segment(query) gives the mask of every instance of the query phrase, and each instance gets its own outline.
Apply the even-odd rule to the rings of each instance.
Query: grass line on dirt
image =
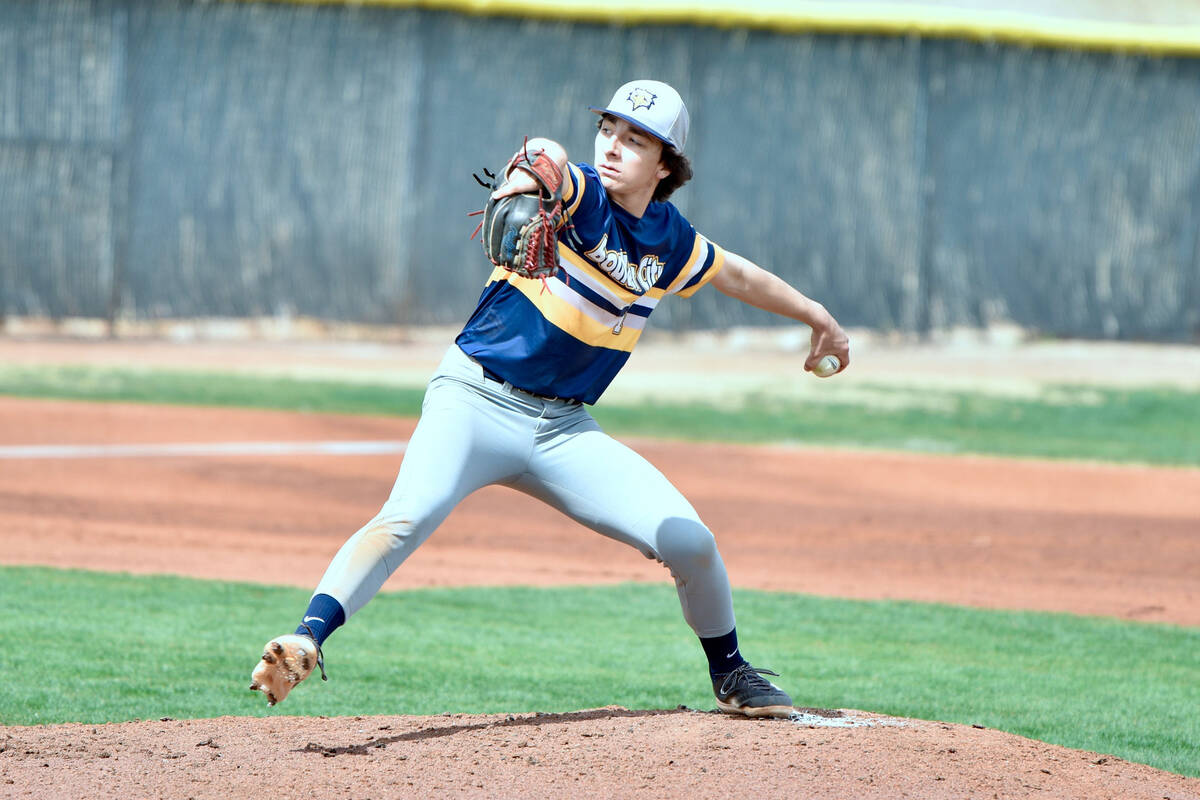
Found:
[[[871,402],[824,404],[796,399],[747,396],[735,407],[702,402],[625,405],[600,403],[593,414],[611,433],[747,443],[796,442],[818,445],[1193,466],[1200,466],[1200,431],[1194,423],[1200,410],[1200,393],[1170,388],[1131,389],[1053,386],[1035,398],[1012,398],[956,391],[929,391],[922,407],[880,408]],[[423,390],[382,385],[235,374],[65,366],[8,366],[0,366],[0,395],[69,399],[412,416],[419,414]]]
[[[328,684],[311,678],[274,711],[248,689],[248,674],[268,637],[292,629],[309,592],[278,587],[29,567],[0,567],[0,604],[20,612],[0,651],[0,722],[11,724],[285,714],[350,715],[564,711],[615,704],[633,708],[714,707],[701,650],[682,620],[671,586],[633,584],[606,587],[443,589],[381,594],[326,644]],[[1200,629],[1047,613],[999,612],[929,604],[838,600],[791,594],[737,591],[742,647],[755,664],[775,669],[799,705],[854,708],[910,717],[983,725],[1058,744],[1110,754],[1190,776],[1200,776],[1200,714]]]

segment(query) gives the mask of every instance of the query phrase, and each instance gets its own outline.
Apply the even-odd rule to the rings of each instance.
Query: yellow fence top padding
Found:
[[[420,8],[475,14],[620,24],[689,24],[722,27],[748,27],[786,32],[869,33],[893,35],[911,34],[1002,41],[1041,46],[1134,51],[1165,55],[1200,55],[1200,5],[1190,0],[1160,0],[1155,3],[1136,3],[1120,0],[929,0],[920,3],[897,0],[634,0],[276,0],[300,4]]]

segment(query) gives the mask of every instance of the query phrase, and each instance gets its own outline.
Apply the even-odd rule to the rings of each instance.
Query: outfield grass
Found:
[[[714,707],[701,650],[681,618],[672,586],[635,584],[568,589],[440,589],[381,594],[326,644],[328,684],[311,678],[276,709],[268,710],[260,694],[248,692],[248,676],[267,638],[292,628],[307,602],[308,591],[187,579],[12,567],[0,569],[0,603],[13,613],[0,648],[0,721],[7,724],[284,714],[345,715],[563,711],[614,704],[633,708]],[[854,708],[910,717],[984,725],[1067,746],[1107,753],[1183,774],[1200,777],[1200,629],[1057,614],[997,612],[927,604],[836,600],[791,594],[737,591],[743,651],[758,665],[775,668],[799,705]]]
[[[425,390],[367,384],[193,371],[120,369],[80,366],[26,366],[0,365],[0,395],[56,399],[291,410],[356,414],[417,416]]]
[[[699,402],[628,406],[599,404],[593,415],[612,433],[749,443],[780,442],[925,451],[1200,466],[1200,393],[1168,388],[1127,389],[1059,386],[1047,388],[1042,398],[1024,399],[935,390],[922,392],[928,402],[917,408],[882,409],[871,405],[840,402],[835,405],[793,399],[746,397],[739,409]],[[35,397],[413,416],[418,415],[424,390],[381,385],[195,372],[51,366],[0,366],[0,394]],[[876,394],[888,389],[874,386]]]

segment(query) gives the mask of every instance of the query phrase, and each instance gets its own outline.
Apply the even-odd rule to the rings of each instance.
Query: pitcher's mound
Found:
[[[791,720],[751,720],[686,709],[638,711],[610,707],[569,713],[314,718],[286,716],[0,728],[0,796],[42,798],[259,798],[534,797],[539,799],[588,797],[1007,798],[1200,799],[1200,781],[1100,754],[1071,750],[992,730],[935,722],[899,719],[850,710],[799,709]]]

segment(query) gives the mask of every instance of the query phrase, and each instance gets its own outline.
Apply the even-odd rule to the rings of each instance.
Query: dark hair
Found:
[[[693,176],[693,171],[688,157],[674,148],[664,144],[662,159],[664,167],[671,171],[668,176],[660,180],[652,197],[652,201],[659,202],[666,201],[675,191],[689,181]]]
[[[678,189],[690,180],[693,176],[693,170],[687,156],[664,142],[662,146],[661,160],[665,168],[669,170],[670,174],[659,181],[651,198],[653,202],[664,202]],[[604,113],[597,122],[598,129],[607,118],[616,118]]]

